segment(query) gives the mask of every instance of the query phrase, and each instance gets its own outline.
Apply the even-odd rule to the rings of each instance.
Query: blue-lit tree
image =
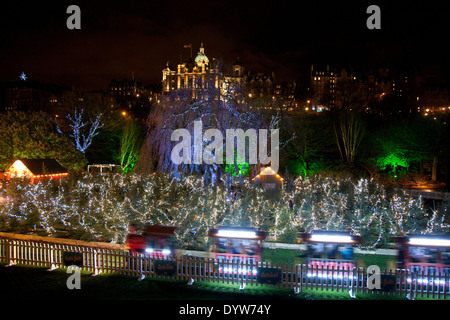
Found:
[[[138,166],[139,172],[149,173],[154,171],[169,172],[174,176],[197,173],[203,176],[204,182],[208,185],[214,185],[220,182],[225,166],[216,164],[224,161],[214,161],[214,164],[174,164],[171,158],[171,151],[175,144],[171,140],[172,132],[177,129],[187,129],[194,138],[194,122],[201,121],[203,131],[213,128],[225,133],[225,129],[239,128],[245,131],[249,128],[268,128],[260,115],[250,111],[249,106],[241,98],[237,87],[230,85],[217,89],[212,81],[207,85],[203,85],[208,89],[181,89],[162,96],[160,104],[150,112],[147,123],[149,131],[140,154]],[[195,144],[191,142],[191,158],[194,159]],[[233,169],[228,165],[227,174],[231,175]],[[236,162],[234,170],[238,174],[240,170]],[[225,143],[222,150],[226,150]],[[207,144],[203,141],[203,146]]]
[[[102,115],[101,113],[93,120],[89,119],[89,121],[83,121],[83,108],[79,113],[75,107],[73,116],[69,113],[66,118],[70,121],[69,126],[72,130],[68,134],[72,141],[76,149],[85,154],[87,149],[91,144],[94,137],[98,134],[98,130],[102,127],[100,120]],[[64,134],[58,125],[57,124],[57,129],[59,133]],[[86,127],[89,122],[90,126]]]

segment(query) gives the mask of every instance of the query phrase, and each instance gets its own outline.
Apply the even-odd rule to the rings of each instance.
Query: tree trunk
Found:
[[[437,171],[438,161],[438,157],[436,156],[434,156],[432,171],[432,181],[437,181]]]

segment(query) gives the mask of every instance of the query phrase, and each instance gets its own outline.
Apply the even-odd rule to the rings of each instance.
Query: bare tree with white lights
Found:
[[[68,114],[67,118],[70,122],[69,127],[73,130],[67,135],[73,139],[73,143],[77,150],[78,150],[84,154],[92,142],[94,137],[98,134],[98,130],[103,126],[100,121],[102,115],[101,113],[96,117],[94,121],[91,120],[83,122],[82,116],[83,114],[83,109],[79,112],[77,112],[77,108],[74,109],[74,115]],[[57,131],[64,135],[64,134],[57,124]],[[86,125],[90,122],[91,126],[86,128]]]

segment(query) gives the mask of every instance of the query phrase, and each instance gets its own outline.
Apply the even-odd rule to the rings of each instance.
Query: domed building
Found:
[[[201,46],[197,56],[196,56],[194,60],[198,67],[201,67],[199,68],[206,66],[206,68],[209,64],[209,60],[205,53],[203,45],[203,43],[201,43]]]
[[[163,92],[165,93],[181,89],[192,89],[193,97],[197,97],[198,91],[202,89],[213,88],[219,89],[222,76],[217,66],[211,65],[209,58],[205,55],[205,49],[202,43],[197,56],[193,59],[191,58],[187,61],[179,63],[176,68],[167,64],[165,69],[163,69],[162,88]]]
[[[187,61],[181,62],[175,67],[168,63],[162,71],[163,75],[162,80],[162,93],[168,93],[178,90],[191,90],[193,98],[203,98],[210,99],[213,95],[214,99],[219,99],[231,88],[240,87],[249,99],[260,99],[264,97],[272,104],[277,104],[285,108],[291,109],[295,102],[294,95],[295,87],[295,82],[287,87],[283,85],[275,83],[275,75],[273,71],[269,76],[259,72],[256,74],[244,73],[244,68],[238,59],[233,65],[224,65],[221,59],[211,58],[206,55],[203,43],[202,42],[196,57],[192,59],[192,45],[186,45],[185,48],[191,48],[191,53],[190,57]]]

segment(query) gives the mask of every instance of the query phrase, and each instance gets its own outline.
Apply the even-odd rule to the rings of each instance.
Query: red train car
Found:
[[[218,229],[209,229],[209,235],[213,240],[213,244],[211,250],[213,257],[221,262],[227,262],[229,263],[219,264],[219,272],[224,273],[241,273],[256,274],[256,263],[261,261],[262,243],[267,238],[267,233],[254,228],[240,227],[219,227]],[[251,263],[255,264],[255,268],[252,270],[241,270],[235,266],[233,269],[232,265],[241,262],[251,264]]]
[[[175,248],[173,244],[172,239],[177,228],[173,226],[151,225],[146,226],[141,234],[137,234],[135,226],[131,225],[126,241],[126,247],[133,253],[138,253],[150,255],[152,257],[161,258],[175,255]]]
[[[407,269],[413,272],[423,273],[424,275],[431,274],[441,274],[450,275],[450,237],[438,235],[408,235],[408,236],[396,238],[396,248],[398,253],[397,262],[399,268]]]
[[[322,268],[346,270],[351,270],[356,266],[356,262],[354,258],[354,248],[356,245],[361,243],[361,237],[344,232],[334,231],[312,231],[314,232],[302,234],[302,240],[307,244],[307,251],[306,256],[308,266],[314,268]]]

